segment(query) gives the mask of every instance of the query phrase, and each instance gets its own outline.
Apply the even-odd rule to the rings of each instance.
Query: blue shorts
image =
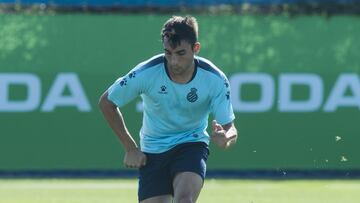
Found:
[[[145,153],[147,158],[147,164],[139,169],[139,186],[138,195],[139,201],[152,197],[163,195],[173,195],[173,180],[176,174],[180,172],[193,172],[199,174],[204,181],[206,170],[206,163],[209,153],[207,144],[202,142],[191,142],[189,143],[180,144],[168,151],[159,154]]]

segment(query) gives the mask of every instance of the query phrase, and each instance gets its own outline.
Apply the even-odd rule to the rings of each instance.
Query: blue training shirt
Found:
[[[135,98],[140,95],[143,101],[143,121],[140,133],[140,147],[143,152],[152,153],[161,153],[166,151],[181,143],[190,142],[203,142],[209,145],[209,136],[206,131],[209,113],[212,113],[219,124],[223,125],[232,122],[235,117],[230,100],[230,88],[228,80],[223,72],[208,60],[201,57],[195,56],[195,69],[192,80],[185,84],[180,84],[171,80],[166,67],[166,60],[163,53],[153,57],[148,60],[141,63],[124,76],[119,78],[108,90],[108,99],[119,107],[123,106]]]

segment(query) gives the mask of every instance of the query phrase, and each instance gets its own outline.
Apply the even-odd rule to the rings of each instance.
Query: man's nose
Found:
[[[171,65],[174,66],[178,65],[179,60],[178,57],[174,56],[172,56],[171,61]]]

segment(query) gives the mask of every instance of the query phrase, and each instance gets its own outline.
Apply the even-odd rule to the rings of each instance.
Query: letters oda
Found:
[[[40,107],[42,97],[41,86],[41,81],[37,75],[30,73],[0,73],[0,112],[24,112],[35,111],[38,107],[43,112],[53,112],[57,107],[64,106],[72,106],[76,107],[78,111],[85,112],[91,111],[91,106],[82,87],[79,79],[75,73],[59,73],[56,77],[52,85],[41,106]],[[27,91],[27,95],[25,99],[13,101],[10,100],[9,95],[10,85],[24,85]],[[64,96],[63,94],[66,88],[69,90],[70,94]]]
[[[324,86],[322,78],[316,74],[302,73],[280,74],[278,80],[278,88],[276,92],[275,88],[275,84],[272,76],[265,73],[240,73],[232,75],[229,79],[232,89],[232,96],[231,100],[233,105],[234,111],[239,112],[265,112],[271,110],[274,106],[276,100],[277,102],[277,109],[281,112],[311,112],[321,110],[325,112],[334,112],[340,107],[357,107],[360,111],[360,80],[358,74],[345,73],[338,76],[335,83],[332,87],[328,97],[324,98]],[[244,101],[241,97],[242,86],[246,84],[254,84],[260,86],[260,98],[256,101]],[[296,100],[292,99],[293,87],[297,85],[307,86],[309,90],[309,94],[307,100]],[[274,98],[277,91],[278,93],[278,98]],[[347,90],[351,92],[351,94],[346,94]]]
[[[331,88],[328,97],[324,97],[324,86],[322,78],[318,74],[304,73],[298,73],[280,74],[278,78],[278,85],[277,89],[272,75],[265,73],[237,73],[232,75],[229,79],[231,85],[232,95],[231,100],[235,112],[264,112],[269,111],[275,107],[281,112],[312,112],[320,110],[327,112],[333,112],[342,107],[354,107],[360,110],[360,80],[357,74],[348,73],[340,74]],[[84,90],[76,73],[59,73],[56,77],[51,87],[42,104],[41,103],[42,94],[41,89],[41,81],[37,75],[30,73],[0,73],[0,112],[25,112],[34,111],[40,107],[40,111],[45,112],[53,112],[57,107],[68,106],[72,106],[81,112],[87,112],[91,111],[91,106],[87,98]],[[247,101],[241,98],[242,87],[247,84],[254,84],[260,86],[260,96],[258,100],[254,101]],[[22,100],[11,101],[9,97],[10,85],[22,85],[26,86],[27,94],[26,98]],[[309,90],[309,94],[306,100],[296,100],[292,98],[293,88],[297,85],[306,86]],[[67,87],[70,92],[70,95],[62,95]],[[351,94],[346,94],[346,92],[351,92]]]

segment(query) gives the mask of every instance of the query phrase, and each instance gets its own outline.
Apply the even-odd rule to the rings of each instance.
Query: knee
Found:
[[[195,202],[195,197],[192,197],[194,196],[190,194],[192,193],[181,193],[183,194],[175,195],[174,198],[174,203],[195,203],[196,201]]]

